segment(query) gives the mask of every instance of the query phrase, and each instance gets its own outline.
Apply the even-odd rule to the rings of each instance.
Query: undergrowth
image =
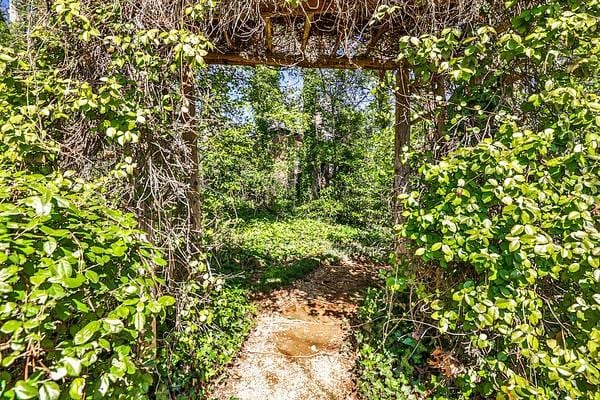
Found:
[[[214,276],[200,269],[196,279],[189,282],[181,289],[180,298],[185,299],[180,304],[179,315],[181,319],[174,322],[175,329],[165,335],[158,367],[159,376],[163,378],[156,395],[157,400],[178,399],[204,399],[210,391],[214,380],[225,371],[226,367],[238,353],[252,325],[252,317],[255,310],[248,300],[248,290],[234,286],[231,281]]]
[[[232,232],[229,244],[217,256],[219,262],[223,264],[223,268],[230,273],[241,273],[247,277],[250,273],[253,282],[259,290],[287,285],[309,273],[321,264],[337,262],[344,258],[368,257],[375,259],[385,253],[383,244],[389,238],[388,233],[383,230],[364,232],[357,228],[345,225],[340,225],[317,219],[293,218],[283,220],[263,219],[250,221],[239,226]]]
[[[391,292],[381,288],[370,288],[359,311],[359,319],[362,327],[355,332],[358,350],[357,366],[359,374],[359,389],[364,399],[377,400],[400,400],[445,399],[449,389],[450,383],[432,371],[429,361],[434,343],[429,339],[421,338],[422,327],[416,327],[413,322],[405,319],[389,317],[405,313],[403,306],[407,303],[397,300],[392,302]]]

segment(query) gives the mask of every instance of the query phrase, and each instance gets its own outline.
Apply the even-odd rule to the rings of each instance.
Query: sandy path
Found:
[[[259,312],[255,328],[250,334],[239,356],[211,397],[222,400],[236,399],[241,400],[347,400],[356,399],[353,370],[355,355],[349,342],[350,330],[349,321],[353,318],[365,288],[373,284],[376,266],[347,260],[336,265],[320,267],[301,281],[296,282],[292,287],[263,294],[258,298]]]

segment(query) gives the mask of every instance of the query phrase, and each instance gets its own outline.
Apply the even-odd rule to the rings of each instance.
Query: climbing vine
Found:
[[[488,26],[477,29],[474,36],[467,37],[458,31],[447,30],[439,37],[406,38],[403,42],[403,58],[414,66],[417,79],[428,80],[432,74],[444,73],[452,85],[445,131],[450,140],[456,134],[471,138],[481,132],[477,145],[455,149],[437,161],[422,163],[415,179],[415,191],[404,196],[406,223],[399,227],[400,234],[410,240],[411,249],[419,263],[388,279],[391,292],[412,292],[418,299],[407,314],[397,307],[399,321],[410,321],[403,329],[413,329],[412,337],[430,346],[429,369],[443,380],[431,378],[431,387],[418,389],[442,398],[494,397],[501,399],[526,398],[597,398],[600,385],[600,373],[597,364],[599,341],[600,225],[600,155],[600,110],[598,92],[598,3],[565,2],[541,5],[522,12],[504,33]],[[447,389],[444,381],[453,383],[456,389]]]

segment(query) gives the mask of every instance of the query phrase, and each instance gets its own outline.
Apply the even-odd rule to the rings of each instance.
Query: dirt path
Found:
[[[366,287],[374,284],[377,266],[346,260],[336,265],[322,266],[291,287],[264,294],[258,299],[259,311],[255,329],[250,334],[239,356],[227,376],[218,386],[212,398],[222,400],[236,399],[243,400],[347,400],[356,399],[353,371],[355,355],[349,342],[350,324]]]

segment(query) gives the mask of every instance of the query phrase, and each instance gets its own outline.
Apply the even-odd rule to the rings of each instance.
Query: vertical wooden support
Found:
[[[266,46],[269,53],[272,53],[273,50],[272,29],[271,17],[266,17],[266,23],[265,27],[266,33]]]
[[[377,44],[385,32],[389,30],[389,26],[388,23],[384,23],[378,30],[373,33],[371,38],[367,45],[367,49],[364,56],[368,56],[377,45]]]
[[[315,13],[309,12],[306,17],[304,27],[303,37],[302,39],[301,50],[303,53],[306,49],[310,35],[310,33],[311,27],[314,14]]]
[[[195,75],[193,69],[188,67],[183,67],[181,82],[182,86],[182,121],[185,125],[183,135],[183,139],[190,152],[190,166],[189,177],[188,202],[190,209],[192,236],[199,237],[201,228],[202,216],[201,200],[200,195],[201,191],[199,165],[198,142],[198,133],[196,121]]]
[[[405,192],[407,184],[408,172],[408,166],[402,162],[402,157],[404,153],[404,148],[409,145],[410,139],[410,102],[409,79],[409,71],[406,66],[402,66],[396,72],[395,111],[395,133],[394,156],[394,175],[393,198],[393,215],[395,224],[400,224],[403,222],[401,202],[397,199],[399,195]],[[400,255],[403,251],[403,246],[400,240],[396,240],[396,255]]]
[[[337,52],[338,53],[339,48],[342,38],[342,33],[340,30],[340,32],[337,36],[336,41],[333,48],[330,56],[332,57],[336,57],[338,56]]]

